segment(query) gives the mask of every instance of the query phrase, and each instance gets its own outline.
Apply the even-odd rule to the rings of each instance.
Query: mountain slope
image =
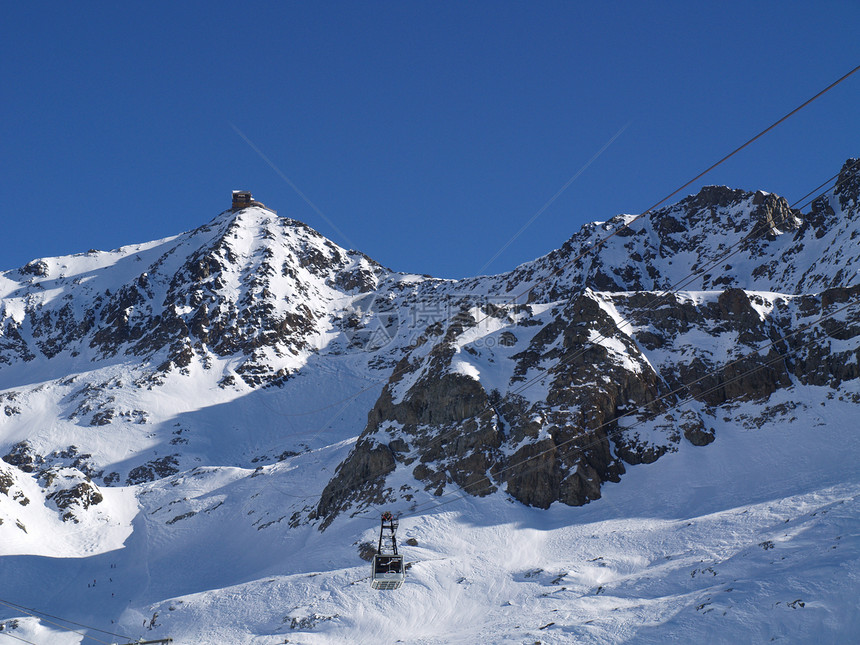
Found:
[[[453,281],[393,272],[356,251],[343,250],[304,225],[258,206],[226,212],[191,233],[110,251],[36,260],[0,276],[0,555],[13,589],[0,598],[134,638],[171,636],[179,642],[521,642],[715,640],[738,642],[754,624],[760,640],[818,633],[840,640],[860,632],[856,619],[858,447],[852,420],[860,403],[860,263],[857,161],[848,160],[834,189],[801,213],[774,195],[712,187],[644,217],[621,216],[585,227],[558,250],[505,274]],[[401,514],[401,546],[412,564],[407,585],[392,595],[370,591],[360,550],[375,539],[381,507]],[[80,642],[81,638],[5,605],[4,630],[34,642]]]
[[[858,228],[857,194],[850,194],[853,161],[849,161],[831,198],[815,200],[809,221],[789,209],[782,198],[711,187],[646,219],[619,218],[604,231],[616,231],[587,267],[577,264],[570,240],[561,251],[512,272],[521,281],[532,284],[527,303],[484,303],[466,296],[456,302],[459,309],[445,328],[428,329],[394,371],[352,453],[323,495],[313,517],[330,518],[353,505],[391,503],[403,496],[386,487],[384,477],[398,468],[409,469],[425,488],[441,496],[449,483],[481,496],[502,489],[518,501],[545,508],[555,501],[578,505],[600,497],[600,482],[617,481],[626,464],[648,463],[677,448],[682,436],[698,446],[713,441],[715,408],[736,399],[764,401],[778,389],[809,384],[839,384],[859,377],[857,285],[844,286],[844,275],[856,276],[860,263],[855,239]],[[707,283],[734,284],[742,274],[765,291],[745,291],[736,287],[706,292]],[[835,213],[830,228],[808,224],[825,211]],[[580,249],[596,244],[593,225],[580,234]],[[579,280],[604,284],[604,292],[575,288]],[[687,277],[710,265],[698,286]],[[669,412],[689,395],[695,399],[679,413]],[[792,258],[816,258],[810,265],[792,263]],[[535,293],[562,299],[543,304]],[[649,291],[642,291],[642,274],[650,276]],[[739,250],[729,264],[716,261]],[[683,292],[666,292],[680,283]],[[714,278],[717,267],[726,272]]]

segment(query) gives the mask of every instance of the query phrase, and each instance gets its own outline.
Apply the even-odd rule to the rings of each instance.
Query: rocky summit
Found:
[[[555,251],[506,273],[454,281],[396,272],[258,204],[226,211],[192,232],[118,249],[36,260],[0,275],[0,534],[10,553],[63,559],[127,548],[146,554],[149,570],[165,570],[201,551],[236,566],[221,578],[203,568],[175,587],[146,583],[144,595],[129,601],[144,618],[162,601],[267,575],[269,550],[278,550],[303,528],[326,533],[350,518],[377,517],[380,506],[414,517],[460,499],[479,504],[495,499],[536,509],[578,507],[602,498],[606,486],[683,448],[709,452],[726,424],[750,430],[770,424],[803,424],[829,401],[860,405],[860,161],[845,163],[834,188],[800,211],[773,194],[713,186],[642,217],[621,215],[585,226]],[[335,620],[332,616],[292,614],[293,627]],[[108,611],[130,623],[129,608],[103,599]],[[126,583],[132,587],[151,574],[133,568]],[[805,394],[811,387],[823,394],[812,402]]]
[[[324,492],[312,516],[326,520],[354,505],[391,503],[415,486],[440,495],[450,486],[479,497],[501,490],[521,503],[546,508],[556,501],[577,506],[600,497],[601,482],[618,480],[628,464],[651,463],[684,440],[701,447],[714,440],[713,420],[720,407],[735,401],[756,401],[764,414],[774,414],[766,402],[776,390],[803,385],[826,385],[838,392],[841,383],[858,378],[858,273],[859,269],[857,163],[847,161],[832,194],[815,199],[808,214],[792,209],[783,197],[713,186],[644,218],[621,216],[588,226],[553,253],[498,277],[473,279],[434,288],[434,295],[419,298],[420,306],[447,311],[444,319],[421,329],[397,363],[352,452]],[[397,491],[386,485],[386,477],[398,469],[410,470],[414,480]]]

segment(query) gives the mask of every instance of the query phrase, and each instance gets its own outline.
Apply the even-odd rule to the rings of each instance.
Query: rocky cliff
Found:
[[[326,522],[348,508],[390,502],[411,493],[385,485],[396,470],[410,471],[415,485],[440,496],[451,487],[479,497],[500,490],[522,503],[545,508],[554,502],[579,505],[600,497],[600,483],[619,479],[627,465],[652,462],[685,440],[702,447],[714,440],[713,420],[722,406],[741,400],[758,402],[764,416],[781,413],[767,406],[774,391],[801,385],[826,385],[838,392],[840,382],[857,378],[860,355],[857,271],[860,267],[857,161],[847,161],[831,194],[814,199],[808,214],[790,208],[785,198],[713,186],[638,221],[629,215],[586,227],[557,251],[502,276],[462,281],[463,292],[506,293],[509,299],[485,303],[465,295],[451,303],[457,314],[425,330],[394,370],[350,456],[341,465],[311,516]],[[587,251],[609,237],[595,253]]]
[[[712,186],[638,220],[628,214],[586,226],[555,251],[504,274],[453,281],[393,272],[356,251],[342,249],[301,223],[257,206],[223,213],[202,228],[174,237],[110,251],[36,260],[0,275],[0,457],[0,491],[15,504],[2,507],[12,520],[30,489],[43,491],[41,503],[68,520],[83,517],[98,507],[107,488],[140,485],[204,466],[268,469],[293,457],[327,451],[340,456],[336,471],[321,473],[322,484],[301,494],[290,520],[326,526],[341,514],[385,502],[401,508],[455,493],[480,497],[498,492],[529,506],[580,505],[600,497],[602,483],[619,479],[630,466],[654,462],[686,441],[704,448],[715,440],[714,419],[738,401],[755,402],[761,418],[791,413],[768,403],[774,392],[811,385],[827,387],[842,397],[841,384],[858,378],[860,231],[858,162],[848,160],[835,187],[801,212],[776,195]],[[738,421],[755,426],[756,415]]]

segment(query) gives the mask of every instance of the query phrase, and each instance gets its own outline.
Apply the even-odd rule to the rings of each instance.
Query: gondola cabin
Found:
[[[403,583],[405,579],[405,575],[403,559],[403,555],[377,554],[373,556],[372,565],[372,574],[371,585],[373,589],[382,590],[394,590],[399,588]]]
[[[399,522],[391,512],[386,511],[382,515],[378,548],[372,560],[372,566],[371,585],[373,589],[382,590],[394,590],[399,588],[405,580],[405,568],[403,558],[397,551],[396,532]]]

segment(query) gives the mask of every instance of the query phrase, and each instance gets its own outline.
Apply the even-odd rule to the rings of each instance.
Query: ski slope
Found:
[[[322,535],[312,526],[258,530],[249,526],[251,489],[260,480],[267,506],[289,502],[292,469],[257,478],[245,469],[211,469],[199,476],[193,501],[214,511],[171,523],[186,508],[169,480],[146,485],[129,507],[139,504],[131,537],[106,552],[77,558],[22,555],[4,557],[4,569],[17,603],[135,638],[173,637],[175,643],[511,643],[812,642],[849,643],[860,633],[860,471],[856,468],[860,439],[855,431],[856,402],[829,400],[826,387],[781,392],[786,401],[801,397],[807,403],[791,413],[804,419],[787,425],[779,415],[755,428],[720,419],[716,441],[705,450],[685,444],[653,465],[632,467],[619,484],[606,484],[603,498],[579,509],[556,504],[547,512],[526,508],[499,493],[484,499],[449,497],[438,508],[400,520],[400,548],[411,565],[405,585],[395,592],[375,592],[369,586],[369,565],[358,558],[357,543],[376,540],[378,517],[340,518]],[[19,620],[13,634],[37,643],[81,643],[94,641],[29,620]],[[732,412],[737,416],[761,411],[741,405]]]

